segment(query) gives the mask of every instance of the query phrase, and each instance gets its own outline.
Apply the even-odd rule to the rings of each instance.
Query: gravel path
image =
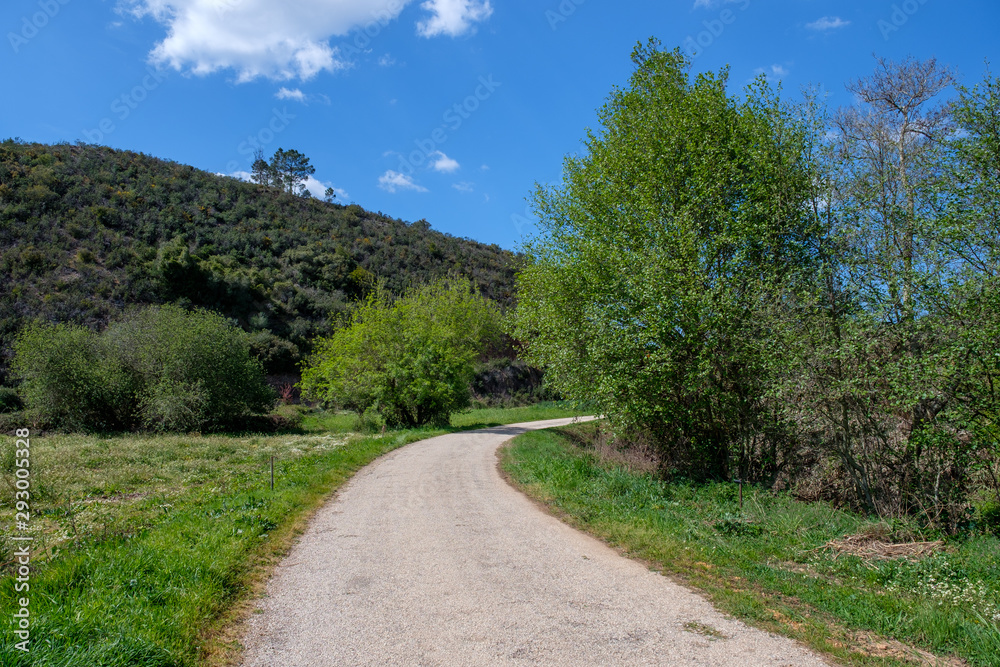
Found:
[[[499,478],[494,450],[503,442],[527,430],[562,425],[572,420],[551,420],[445,435],[405,446],[362,470],[320,511],[273,576],[244,637],[244,667],[313,667],[336,665],[560,665],[681,665],[800,666],[828,664],[798,645],[724,617],[699,596],[549,516]]]

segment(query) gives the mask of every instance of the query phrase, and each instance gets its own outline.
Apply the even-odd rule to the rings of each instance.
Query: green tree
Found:
[[[265,160],[261,149],[257,149],[254,154],[255,158],[251,168],[251,180],[261,185],[276,187],[288,193],[306,197],[308,193],[305,184],[308,177],[315,173],[315,167],[310,164],[310,159],[295,149],[285,150],[279,147],[272,157],[269,162]],[[326,196],[330,199],[329,191]]]
[[[186,430],[230,426],[243,417],[268,411],[274,402],[274,392],[266,385],[260,363],[250,355],[250,338],[219,315],[206,311],[186,311],[173,305],[134,310],[99,334],[84,327],[70,325],[34,324],[22,330],[15,345],[14,371],[22,383],[20,388],[27,406],[55,426],[66,429],[101,430],[148,428],[159,430]]]
[[[542,234],[526,246],[530,262],[518,279],[519,303],[508,330],[523,343],[528,363],[546,368],[548,382],[570,398],[594,400],[620,433],[652,438],[666,471],[719,479],[735,473],[773,477],[783,464],[782,437],[765,401],[767,374],[757,343],[769,335],[762,305],[780,302],[809,258],[813,220],[805,213],[811,173],[803,151],[806,134],[761,78],[746,92],[745,102],[726,95],[727,72],[689,77],[689,64],[679,51],[665,52],[652,40],[632,53],[636,68],[628,89],[615,91],[600,112],[601,134],[588,133],[585,155],[566,158],[562,186],[536,188],[534,204]]]
[[[135,423],[138,407],[134,399],[136,382],[131,373],[115,360],[104,340],[92,330],[79,325],[40,323],[28,324],[19,334],[14,345],[13,375],[20,381],[19,392],[27,408],[51,425],[69,430],[112,430],[128,428]]]
[[[802,290],[776,341],[774,356],[783,359],[775,384],[775,401],[791,419],[839,460],[851,486],[836,493],[866,511],[884,516],[915,515],[928,524],[955,531],[965,518],[970,487],[978,468],[989,473],[996,457],[994,380],[999,369],[992,351],[1000,342],[994,285],[996,214],[997,99],[990,82],[964,93],[956,104],[941,104],[936,99],[952,81],[949,70],[932,61],[897,63],[879,59],[875,74],[848,87],[858,97],[859,106],[840,110],[831,124],[814,124],[816,184],[811,209],[822,231],[816,244],[822,268],[810,290]]]
[[[279,147],[271,159],[270,166],[275,185],[279,187],[288,193],[306,197],[308,193],[305,184],[308,177],[315,173],[315,167],[311,165],[308,157],[293,149],[286,151]]]
[[[428,284],[396,300],[380,285],[360,303],[349,321],[331,336],[316,342],[316,351],[303,366],[302,387],[304,396],[363,414],[370,410],[378,412],[389,425],[412,426],[430,423],[447,425],[451,413],[468,406],[475,361],[485,346],[497,336],[498,315],[495,304],[481,296],[469,281],[452,279]]]

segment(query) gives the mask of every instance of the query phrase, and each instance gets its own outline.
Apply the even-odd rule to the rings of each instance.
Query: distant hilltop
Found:
[[[13,338],[26,322],[37,318],[103,327],[114,315],[133,305],[172,302],[211,309],[230,317],[253,334],[270,374],[293,373],[314,335],[329,333],[331,318],[348,311],[350,303],[381,278],[393,292],[454,272],[472,279],[485,295],[503,304],[512,303],[517,256],[507,250],[434,231],[426,221],[408,223],[352,205],[330,203],[137,153],[93,145],[47,145],[8,140],[0,144],[0,384],[4,384]]]

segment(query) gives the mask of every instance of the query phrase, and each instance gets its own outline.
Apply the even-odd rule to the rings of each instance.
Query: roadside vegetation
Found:
[[[730,93],[726,70],[693,75],[686,57],[651,40],[633,51],[635,70],[627,87],[614,90],[599,112],[600,128],[587,134],[585,151],[566,158],[562,183],[538,187],[533,199],[541,233],[524,247],[528,263],[518,277],[518,304],[507,329],[523,345],[525,362],[544,370],[550,386],[567,398],[591,400],[621,441],[653,452],[662,478],[725,482],[738,478],[767,489],[789,489],[887,520],[915,521],[923,528],[953,535],[972,533],[1000,518],[1000,230],[1000,80],[989,76],[973,88],[959,85],[952,70],[934,60],[876,60],[874,74],[847,84],[857,105],[828,112],[814,95],[791,104],[761,76],[738,95]]]
[[[351,409],[367,421],[379,420],[391,426],[447,425],[451,414],[470,406],[476,361],[487,349],[500,341],[499,312],[495,303],[481,296],[468,280],[451,279],[417,287],[397,299],[380,286],[368,296],[334,334],[315,343],[316,351],[303,365],[302,389],[304,398],[343,409]]]
[[[850,665],[971,665],[989,667],[1000,665],[1000,538],[990,534],[967,535],[959,539],[923,532],[915,522],[885,521],[836,508],[825,502],[806,502],[753,485],[744,485],[742,509],[738,485],[731,482],[662,481],[655,473],[655,458],[615,445],[606,424],[590,423],[520,435],[502,454],[502,467],[520,488],[549,507],[559,517],[690,586],[705,592],[719,608],[759,627],[791,636]]]
[[[0,644],[0,664],[12,667],[100,666],[167,667],[226,664],[238,650],[233,629],[266,576],[314,511],[356,471],[379,456],[411,441],[466,428],[577,415],[570,406],[550,403],[506,410],[497,408],[455,414],[451,426],[364,433],[355,414],[307,411],[294,405],[281,408],[286,420],[299,422],[299,427],[275,434],[51,434],[32,437],[32,501],[31,654],[21,653],[8,640]],[[9,521],[0,528],[0,611],[5,615],[16,606]],[[14,438],[5,438],[0,452],[3,486],[13,488]],[[13,517],[12,492],[0,497],[0,513]],[[270,458],[274,457],[274,491],[270,490]]]
[[[15,343],[14,374],[20,381],[20,391],[27,411],[22,424],[35,420],[64,430],[103,431],[146,429],[164,431],[186,431],[229,427],[251,416],[269,413],[277,398],[275,392],[266,384],[261,363],[252,355],[250,337],[218,314],[202,310],[186,311],[176,306],[151,306],[127,313],[99,334],[81,325],[36,323],[23,329]]]

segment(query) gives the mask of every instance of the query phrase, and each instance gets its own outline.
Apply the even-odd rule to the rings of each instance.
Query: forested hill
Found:
[[[353,205],[345,206],[301,197],[134,152],[87,145],[40,145],[8,140],[0,144],[0,384],[5,380],[13,338],[24,322],[37,318],[102,327],[115,313],[135,304],[178,302],[211,308],[237,320],[254,338],[271,372],[290,372],[314,334],[328,332],[330,314],[342,312],[379,277],[394,291],[457,271],[477,282],[483,293],[503,303],[511,300],[516,256],[494,245],[486,245],[433,231],[425,221],[410,224]]]

